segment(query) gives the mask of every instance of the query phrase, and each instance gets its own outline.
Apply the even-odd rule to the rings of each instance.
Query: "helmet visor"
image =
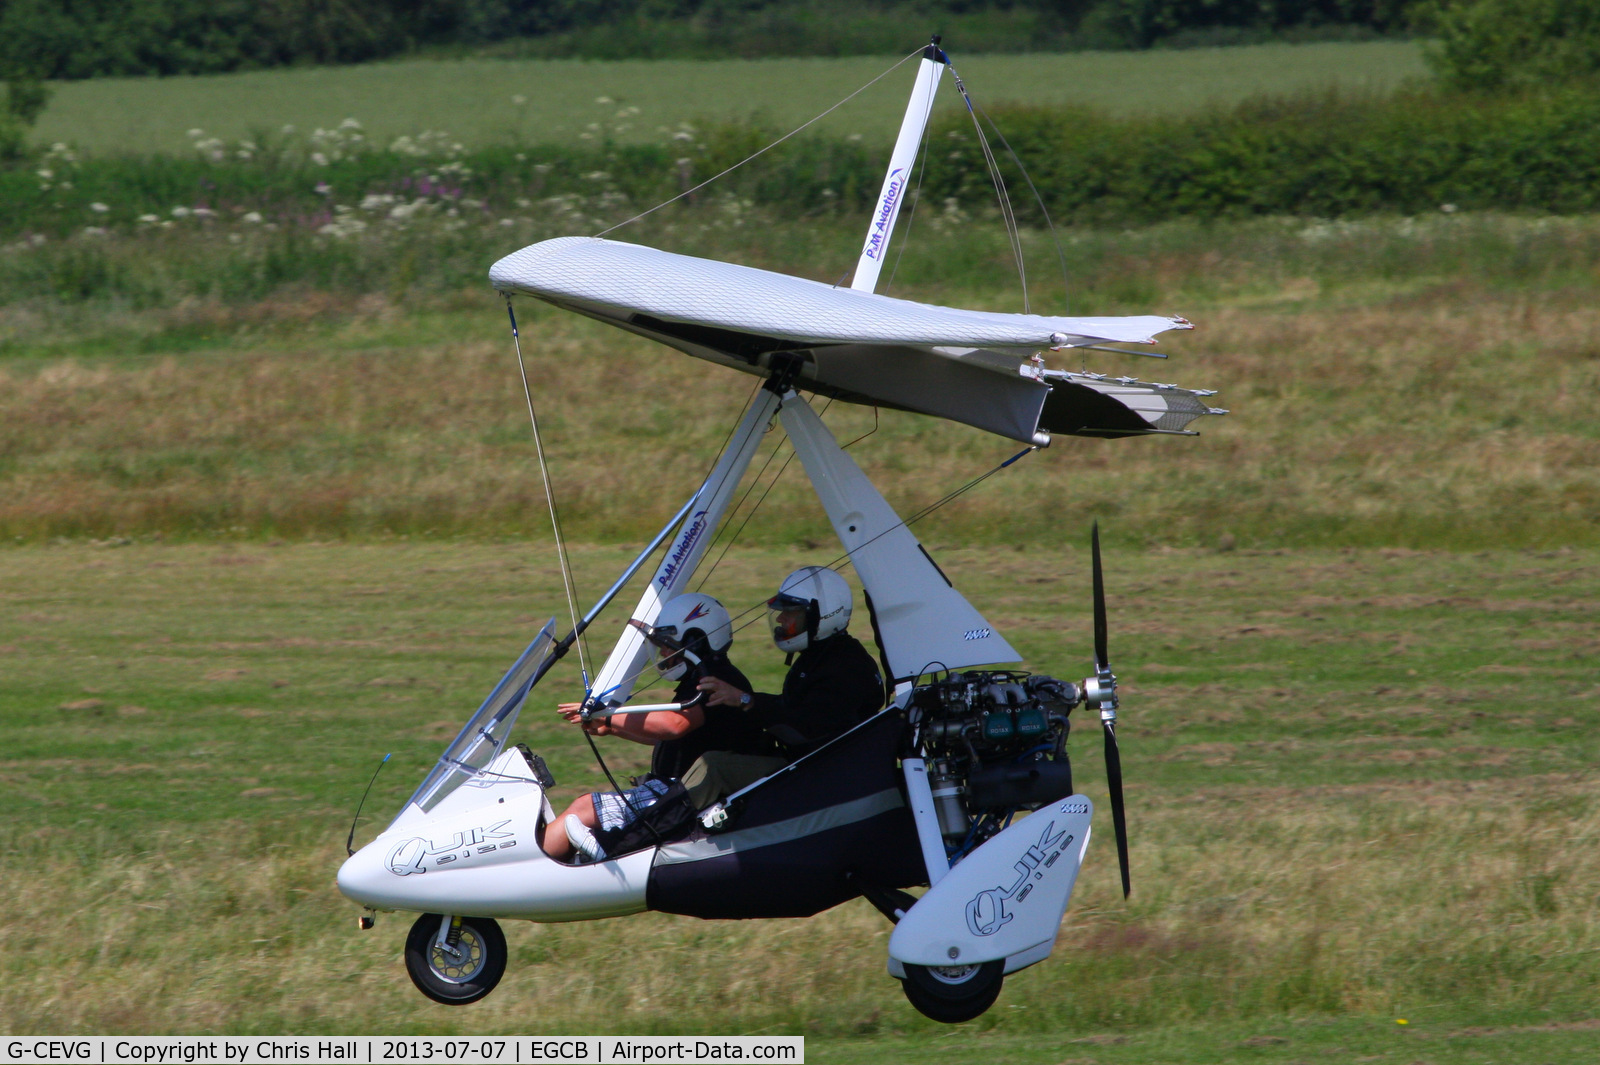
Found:
[[[807,614],[805,601],[798,601],[798,605],[775,606],[779,597],[775,597],[769,604],[769,615],[774,641],[781,642],[793,639],[807,632]],[[781,597],[788,599],[792,597]]]

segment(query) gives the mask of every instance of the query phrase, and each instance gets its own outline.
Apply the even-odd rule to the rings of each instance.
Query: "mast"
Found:
[[[916,79],[908,105],[851,285],[853,290],[874,292],[895,225],[919,146],[931,112],[937,88],[948,59],[939,47],[940,37],[935,35],[920,60]]]

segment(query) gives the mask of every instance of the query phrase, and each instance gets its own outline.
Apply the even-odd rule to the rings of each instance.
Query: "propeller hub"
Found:
[[[1119,704],[1116,692],[1116,677],[1107,670],[1085,680],[1082,685],[1087,704],[1091,707],[1100,710],[1103,718],[1110,712],[1111,720],[1115,720],[1115,710]]]

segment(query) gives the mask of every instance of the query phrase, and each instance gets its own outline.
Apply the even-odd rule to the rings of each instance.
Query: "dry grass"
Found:
[[[1600,446],[1590,415],[1600,376],[1600,315],[1562,291],[1509,294],[1470,287],[1366,303],[1299,303],[1287,281],[1276,303],[1225,302],[1196,313],[1201,329],[1172,343],[1175,359],[1151,375],[1219,389],[1231,416],[1204,420],[1201,439],[1063,440],[940,512],[938,538],[1054,543],[1072,515],[1101,515],[1120,537],[1154,543],[1328,544],[1448,546],[1591,543],[1600,524]],[[379,299],[367,313],[308,342],[247,335],[227,350],[140,359],[61,359],[0,367],[0,534],[28,539],[52,536],[233,535],[313,537],[386,534],[498,536],[539,526],[543,505],[514,360],[491,305],[423,317],[415,340]],[[529,368],[569,529],[580,539],[635,539],[669,515],[703,471],[754,382],[567,316],[531,314],[526,329]],[[960,427],[888,411],[854,453],[899,508],[914,511],[1015,452],[1015,445]],[[765,535],[798,540],[827,538],[794,466],[764,504]],[[846,440],[873,428],[872,412],[836,404],[828,416]],[[1092,369],[1152,373],[1114,356],[1096,356]]]

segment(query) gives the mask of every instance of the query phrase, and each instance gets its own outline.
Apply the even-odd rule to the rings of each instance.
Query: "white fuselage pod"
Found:
[[[542,788],[530,774],[520,752],[512,749],[497,759],[477,778],[455,789],[428,813],[412,804],[385,831],[343,863],[336,880],[342,894],[367,908],[554,922],[620,916],[643,911],[654,847],[594,865],[570,866],[550,859],[538,845],[539,828],[555,818]]]

